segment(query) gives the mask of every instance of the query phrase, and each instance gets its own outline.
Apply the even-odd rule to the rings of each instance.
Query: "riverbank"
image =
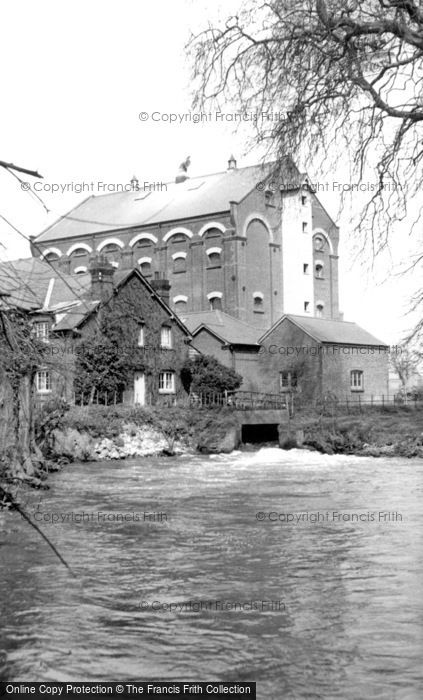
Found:
[[[341,454],[377,457],[423,457],[423,416],[420,410],[405,406],[400,407],[388,407],[384,409],[368,408],[354,415],[329,416],[304,415],[295,417],[291,425],[290,435],[285,436],[285,447],[294,446],[304,446],[326,454]]]
[[[228,453],[239,447],[241,435],[237,420],[230,408],[207,409],[188,407],[154,408],[110,407],[93,406],[89,407],[72,407],[54,425],[43,445],[44,451],[50,459],[61,461],[93,461],[143,456],[201,453],[205,454]],[[379,457],[423,457],[423,417],[420,411],[407,406],[368,410],[356,415],[322,417],[312,413],[296,416],[279,431],[279,443],[281,448],[301,447],[327,454],[344,454]]]

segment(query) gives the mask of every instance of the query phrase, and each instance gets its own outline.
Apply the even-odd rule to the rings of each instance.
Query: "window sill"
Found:
[[[253,309],[253,313],[258,314],[265,314],[265,311],[263,310],[259,310]]]
[[[351,388],[351,392],[354,393],[364,393],[364,389],[362,388]]]
[[[47,395],[52,393],[52,391],[51,389],[45,390],[40,390],[38,389],[36,390],[37,394],[43,395]]]
[[[175,390],[173,389],[169,390],[165,389],[159,389],[159,394],[175,394]]]
[[[222,265],[211,265],[206,267],[207,270],[220,269],[222,268]]]

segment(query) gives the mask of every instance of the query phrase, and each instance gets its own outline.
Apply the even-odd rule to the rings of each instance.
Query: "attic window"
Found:
[[[35,336],[38,340],[47,341],[49,338],[49,323],[46,321],[42,321],[40,322],[36,322],[34,325]]]

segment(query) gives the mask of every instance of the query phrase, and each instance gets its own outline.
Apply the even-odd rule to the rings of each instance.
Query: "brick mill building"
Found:
[[[191,178],[181,172],[174,181],[157,188],[146,188],[134,179],[126,191],[89,197],[32,240],[32,254],[49,262],[62,274],[84,277],[94,255],[102,254],[119,272],[137,268],[146,280],[165,279],[170,283],[169,308],[182,319],[194,337],[193,344],[199,351],[211,353],[244,375],[243,388],[269,391],[300,390],[300,365],[290,367],[294,360],[278,352],[278,358],[258,352],[263,340],[271,342],[277,336],[278,347],[288,346],[291,337],[307,335],[307,345],[325,346],[325,333],[330,321],[330,343],[342,346],[386,348],[384,344],[354,324],[344,323],[339,308],[338,285],[338,259],[339,229],[324,208],[306,178],[287,157],[277,170],[275,164],[239,168],[232,156],[225,171]],[[375,361],[374,353],[357,351],[354,365],[353,352],[347,362],[345,358],[306,359],[306,365],[314,362],[316,372],[309,369],[303,376],[314,376],[314,384],[303,394],[311,397],[323,392],[337,390],[340,395],[382,395],[387,393],[388,354],[383,351]]]
[[[273,165],[237,168],[235,159],[231,158],[226,171],[200,177],[178,176],[175,181],[155,191],[139,189],[88,198],[35,238],[32,252],[60,265],[64,272],[82,274],[88,270],[90,256],[101,252],[119,269],[138,267],[148,280],[157,274],[169,280],[171,285],[170,305],[179,313],[219,309],[256,327],[267,329],[285,312],[339,319],[338,284],[338,253],[339,231],[311,189],[305,186],[306,180],[287,158],[284,180],[272,176]]]

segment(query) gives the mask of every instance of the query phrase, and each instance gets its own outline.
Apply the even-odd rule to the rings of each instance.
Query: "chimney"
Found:
[[[100,255],[91,259],[91,263],[89,269],[91,277],[91,297],[93,300],[106,301],[113,295],[113,277],[115,269],[109,262],[104,255]]]
[[[237,162],[233,154],[232,154],[229,159],[228,162],[228,170],[235,170],[237,167]]]
[[[171,285],[169,280],[160,277],[158,272],[156,272],[154,279],[150,281],[151,285],[156,292],[168,306],[170,302],[170,291]]]

